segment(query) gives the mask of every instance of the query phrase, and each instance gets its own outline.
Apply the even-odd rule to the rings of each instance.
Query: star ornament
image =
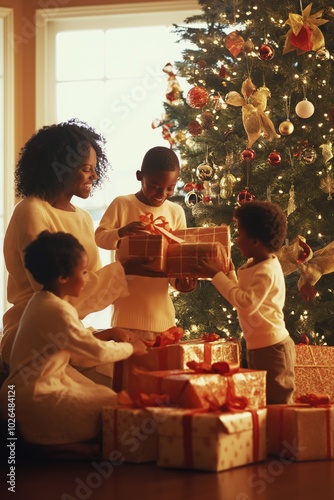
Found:
[[[284,22],[291,27],[287,34],[283,51],[283,55],[296,49],[298,55],[302,54],[311,50],[316,51],[324,47],[325,43],[324,37],[319,27],[320,26],[328,22],[328,20],[322,19],[323,9],[314,14],[311,15],[312,2],[303,10],[302,15],[290,13],[288,20]]]

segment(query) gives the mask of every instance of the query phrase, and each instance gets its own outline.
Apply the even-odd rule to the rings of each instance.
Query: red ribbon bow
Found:
[[[161,347],[178,343],[180,341],[184,334],[184,332],[183,328],[179,327],[173,326],[156,337],[155,341],[149,342],[144,342],[150,347]]]
[[[167,231],[171,231],[170,227],[168,222],[164,216],[160,216],[155,218],[151,212],[146,212],[145,216],[144,214],[139,216],[140,221],[144,223],[145,225],[145,230],[149,231],[152,234],[161,234],[160,228],[162,228]]]

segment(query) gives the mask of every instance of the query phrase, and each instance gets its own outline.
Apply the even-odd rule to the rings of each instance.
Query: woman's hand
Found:
[[[118,230],[118,234],[120,238],[124,238],[123,237],[141,233],[141,232],[145,231],[145,224],[139,221],[134,221],[124,226]]]

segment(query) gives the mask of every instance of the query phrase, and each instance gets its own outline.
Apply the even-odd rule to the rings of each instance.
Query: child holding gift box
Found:
[[[84,376],[69,364],[71,357],[83,358],[92,364],[101,363],[108,363],[127,358],[133,354],[144,354],[147,350],[141,339],[132,344],[124,342],[103,341],[103,331],[93,336],[89,329],[84,328],[78,317],[78,312],[68,301],[64,300],[65,296],[78,297],[86,281],[88,257],[83,247],[75,237],[69,233],[44,231],[24,249],[24,264],[35,280],[43,286],[41,290],[34,293],[27,305],[21,319],[11,354],[9,377],[3,385],[1,393],[1,414],[4,419],[8,412],[8,402],[7,393],[10,387],[15,387],[16,418],[20,433],[26,442],[35,445],[49,445],[38,448],[41,452],[52,451],[82,457],[94,452],[96,447],[91,441],[98,443],[101,437],[101,422],[102,406],[108,404],[112,405],[117,404],[117,395],[112,389],[95,383]]]
[[[168,200],[173,195],[180,168],[179,161],[175,153],[169,148],[157,146],[148,150],[143,159],[141,169],[136,172],[137,180],[141,182],[141,189],[137,193],[118,197],[114,199],[105,212],[95,233],[97,245],[105,249],[116,250],[116,261],[118,257],[117,248],[120,240],[126,236],[138,234],[145,230],[145,225],[140,220],[140,216],[150,212],[154,219],[162,216],[169,224],[171,230],[182,229],[186,227],[186,221],[185,214],[181,206]],[[137,334],[144,340],[153,340],[162,332],[167,330],[175,325],[175,311],[168,291],[169,281],[167,277],[155,277],[151,272],[151,276],[142,276],[134,275],[128,276],[128,284],[129,296],[120,298],[115,301],[111,325],[134,330],[134,338]],[[176,278],[171,284],[178,290],[184,292],[194,290],[197,280]]]
[[[291,403],[294,387],[295,345],[288,332],[285,325],[283,310],[285,298],[285,284],[283,272],[278,259],[274,252],[278,251],[285,239],[287,222],[284,214],[278,205],[265,201],[244,202],[234,210],[239,235],[236,241],[244,258],[249,259],[238,271],[238,279],[233,268],[226,275],[211,264],[202,260],[194,271],[205,271],[213,278],[212,283],[223,296],[237,309],[240,325],[246,341],[248,368],[267,371],[267,404],[284,403]]]

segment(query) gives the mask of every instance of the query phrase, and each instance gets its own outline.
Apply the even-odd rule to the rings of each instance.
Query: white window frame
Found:
[[[80,29],[87,29],[92,28],[92,18],[106,23],[106,27],[110,28],[110,15],[115,27],[143,25],[148,14],[159,13],[168,17],[171,24],[173,24],[172,13],[176,11],[185,11],[185,17],[199,12],[198,0],[178,0],[176,1],[166,1],[132,4],[124,4],[51,9],[36,9],[36,128],[55,122],[55,83],[56,79],[55,70],[55,35],[60,26],[64,29],[67,23],[69,29],[75,29],[75,25]]]
[[[0,7],[0,17],[3,23],[3,35],[4,73],[3,77],[4,81],[4,113],[3,120],[4,132],[3,143],[4,144],[3,153],[4,169],[2,195],[2,200],[4,231],[5,231],[10,219],[13,209],[15,201],[14,184],[15,157],[14,152],[14,139],[15,135],[14,122],[14,54],[15,48],[14,25],[14,14],[12,8]],[[7,272],[5,272],[3,283],[0,284],[4,300],[4,311],[10,306],[7,300]]]

